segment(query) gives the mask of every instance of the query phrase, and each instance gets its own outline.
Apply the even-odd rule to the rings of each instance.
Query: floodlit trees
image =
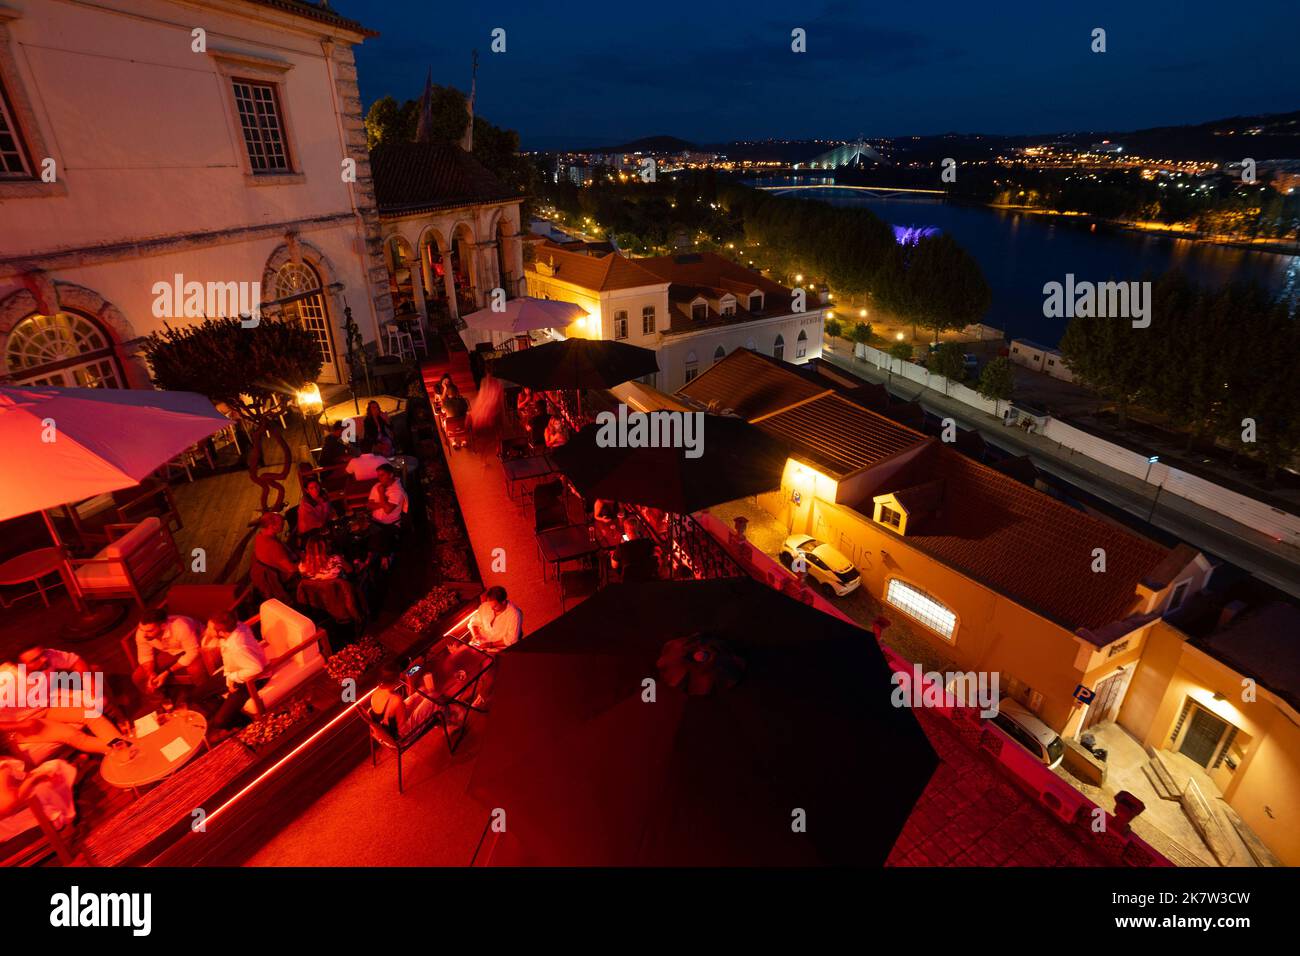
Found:
[[[278,511],[284,504],[284,480],[288,477],[294,458],[279,428],[272,427],[291,407],[300,388],[318,379],[322,365],[320,347],[313,335],[299,324],[263,318],[255,325],[246,328],[238,317],[205,319],[202,323],[153,332],[141,346],[156,385],[167,390],[191,391],[204,395],[244,423],[253,443],[246,462],[251,480],[261,487],[261,509]],[[265,470],[263,440],[269,438],[280,451],[281,461]]]

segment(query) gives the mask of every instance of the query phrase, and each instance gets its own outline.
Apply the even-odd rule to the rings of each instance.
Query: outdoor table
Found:
[[[593,528],[589,525],[582,524],[542,531],[537,536],[538,547],[543,559],[543,572],[545,580],[545,568],[548,563],[554,565],[558,576],[560,563],[596,554],[608,547],[592,537]]]
[[[46,608],[50,604],[47,594],[48,586],[43,583],[44,578],[57,573],[60,577],[64,586],[68,587],[67,568],[61,549],[56,547],[46,547],[23,553],[0,564],[0,586],[8,586],[34,582],[36,590],[19,596],[16,600],[38,592]],[[3,605],[6,609],[11,603],[4,599]]]
[[[503,469],[506,480],[508,496],[514,499],[514,487],[516,483],[533,479],[544,477],[557,471],[556,466],[548,454],[541,454],[534,456],[507,460],[503,462]]]
[[[115,750],[104,756],[101,767],[101,775],[106,782],[118,788],[129,789],[137,796],[139,787],[162,780],[189,760],[206,741],[207,720],[197,711],[183,709],[157,715],[160,728],[130,742],[135,754],[128,747]]]

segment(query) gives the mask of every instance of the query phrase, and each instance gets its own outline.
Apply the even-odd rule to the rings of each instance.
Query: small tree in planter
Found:
[[[196,392],[226,406],[246,426],[252,440],[246,464],[252,481],[261,487],[261,508],[278,511],[284,504],[284,481],[289,476],[294,457],[280,430],[270,426],[293,405],[297,391],[318,378],[323,362],[316,339],[299,324],[262,318],[256,325],[245,327],[237,317],[222,317],[179,328],[167,327],[150,335],[142,344],[155,384],[164,389]],[[269,435],[282,452],[282,463],[273,470],[264,470],[262,439]]]

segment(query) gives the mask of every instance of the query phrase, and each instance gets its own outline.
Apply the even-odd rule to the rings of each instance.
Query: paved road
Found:
[[[1043,438],[1001,425],[1001,420],[916,383],[893,378],[870,364],[842,352],[822,353],[825,360],[871,382],[885,384],[896,397],[917,401],[932,415],[953,418],[961,427],[978,429],[988,443],[1017,455],[1028,455],[1037,467],[1136,516],[1213,556],[1232,563],[1295,597],[1300,597],[1300,551],[1203,507],[1173,495],[1155,495],[1150,485]]]

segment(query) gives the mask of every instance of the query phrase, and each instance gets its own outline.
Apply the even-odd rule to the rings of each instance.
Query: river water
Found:
[[[1078,281],[1133,281],[1178,268],[1199,283],[1212,287],[1238,280],[1256,280],[1274,293],[1285,293],[1293,303],[1300,302],[1300,256],[1214,245],[1122,229],[1012,211],[947,204],[937,197],[878,198],[870,194],[829,187],[791,191],[790,195],[826,201],[836,205],[865,207],[893,226],[935,228],[950,235],[979,261],[992,292],[992,303],[984,321],[1005,331],[1009,338],[1024,337],[1049,346],[1057,345],[1069,319],[1043,317],[1043,284],[1054,281],[1064,283],[1068,272]],[[785,185],[791,180],[757,180],[752,185]]]

